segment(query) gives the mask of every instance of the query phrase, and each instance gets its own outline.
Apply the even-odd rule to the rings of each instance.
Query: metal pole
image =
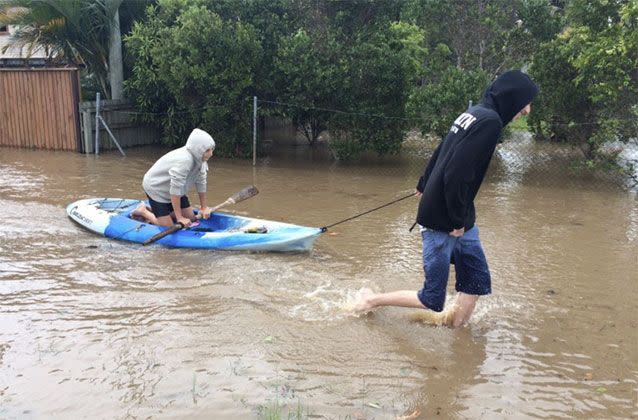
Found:
[[[95,128],[96,131],[95,136],[95,154],[98,155],[99,153],[99,134],[100,126],[99,128],[100,122],[99,114],[100,102],[100,95],[99,91],[96,95],[96,107]]]
[[[253,166],[257,165],[256,164],[256,155],[257,133],[257,98],[255,95],[253,98],[253,153]]]
[[[117,141],[115,137],[106,123],[101,116],[99,118],[101,122],[110,136],[113,141],[123,156],[126,156],[124,151],[123,151],[121,147]]]

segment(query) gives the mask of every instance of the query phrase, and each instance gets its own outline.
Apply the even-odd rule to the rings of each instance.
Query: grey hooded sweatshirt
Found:
[[[143,189],[149,197],[158,202],[171,203],[171,195],[181,196],[186,195],[194,184],[199,194],[206,191],[208,164],[202,160],[203,154],[210,148],[215,148],[215,143],[213,139],[207,132],[196,128],[191,132],[185,145],[162,156],[146,173],[143,179]]]

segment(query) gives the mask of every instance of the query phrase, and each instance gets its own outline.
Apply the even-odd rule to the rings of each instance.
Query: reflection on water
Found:
[[[144,197],[139,183],[144,172],[166,150],[150,148],[130,151],[125,159],[115,153],[96,156],[0,149],[0,340],[0,418],[156,417],[213,418],[265,417],[268,412],[302,409],[305,414],[335,418],[392,418],[420,412],[419,418],[467,418],[558,417],[627,418],[638,416],[638,335],[636,326],[638,254],[638,200],[604,182],[577,179],[561,164],[547,169],[552,176],[572,178],[575,184],[543,182],[542,168],[552,162],[525,138],[501,145],[477,202],[479,225],[493,277],[494,294],[481,300],[470,326],[457,332],[411,322],[412,309],[386,308],[360,318],[346,312],[357,290],[365,285],[381,291],[419,288],[423,280],[419,234],[407,232],[414,219],[417,200],[407,200],[335,227],[318,239],[315,249],[309,254],[267,254],[175,250],[106,240],[76,226],[65,216],[65,205],[80,198],[96,196]],[[412,190],[426,160],[422,154],[338,165],[320,157],[310,161],[298,158],[272,156],[254,168],[248,162],[213,159],[209,183],[211,202],[222,201],[248,184],[258,185],[259,195],[228,209],[239,214],[321,227],[388,202]],[[512,148],[528,148],[532,164],[519,164]]]

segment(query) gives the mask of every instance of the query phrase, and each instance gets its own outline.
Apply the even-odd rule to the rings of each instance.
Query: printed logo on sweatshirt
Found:
[[[463,113],[455,120],[453,125],[450,130],[454,133],[458,133],[459,128],[460,129],[466,130],[476,121],[476,117],[468,113]]]

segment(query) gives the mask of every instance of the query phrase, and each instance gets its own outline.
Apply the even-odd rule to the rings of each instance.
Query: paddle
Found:
[[[234,204],[252,197],[258,194],[258,189],[254,186],[249,186],[236,193],[230,197],[222,203],[216,206],[211,208],[211,213],[224,206],[230,204]],[[176,224],[144,241],[142,245],[148,245],[160,239],[184,228],[184,225],[180,223],[176,223]],[[198,212],[197,218],[201,218],[201,216]]]
[[[224,206],[230,204],[234,204],[241,201],[245,200],[254,196],[260,191],[254,186],[249,186],[236,193],[232,196],[222,203],[216,206],[211,208],[211,213]],[[198,214],[198,218],[201,218],[200,214]]]

